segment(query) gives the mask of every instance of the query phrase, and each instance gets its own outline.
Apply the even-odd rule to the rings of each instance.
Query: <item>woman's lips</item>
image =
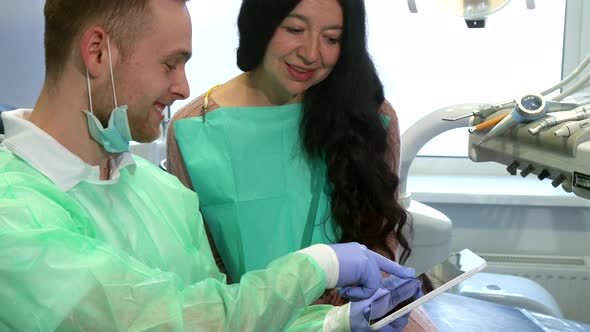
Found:
[[[306,81],[310,80],[313,76],[315,72],[315,69],[306,69],[288,64],[287,65],[287,69],[292,78],[293,78],[297,81]]]

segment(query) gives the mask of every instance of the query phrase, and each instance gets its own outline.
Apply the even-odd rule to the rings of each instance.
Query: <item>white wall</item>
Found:
[[[572,72],[577,65],[583,61],[586,56],[590,55],[590,1],[584,0],[570,0],[567,4],[567,9],[569,17],[565,27],[564,50],[564,57],[563,72],[566,74]],[[590,91],[590,87],[589,87],[584,91]]]
[[[1,0],[0,5],[0,104],[8,104],[18,107],[33,107],[37,96],[42,88],[45,67],[44,62],[43,34],[44,30],[43,8],[44,0]]]
[[[32,107],[42,87],[45,70],[43,41],[44,25],[43,8],[45,0],[0,0],[0,104],[8,104],[19,107]],[[241,0],[219,0],[212,6],[210,1],[191,1],[187,4],[191,13],[195,31],[193,35],[193,57],[187,66],[188,78],[192,97],[185,101],[179,101],[171,107],[174,111],[215,84],[222,83],[240,72],[236,65],[236,57],[235,53],[238,43],[236,20]]]
[[[188,100],[175,102],[171,108],[172,113],[187,103],[217,84],[223,83],[242,72],[236,66],[236,52],[238,44],[237,19],[241,1],[237,0],[219,0],[214,3],[209,0],[188,1],[187,5],[191,14],[193,29],[192,41],[193,45],[193,55],[186,68],[189,84],[191,91],[191,96]]]

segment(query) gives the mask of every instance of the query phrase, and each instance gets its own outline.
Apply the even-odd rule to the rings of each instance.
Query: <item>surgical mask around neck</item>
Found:
[[[117,102],[112,65],[110,46],[109,40],[107,35],[107,41],[108,55],[114,102],[115,107],[109,118],[107,128],[104,128],[98,118],[94,115],[93,110],[91,90],[89,74],[87,69],[86,74],[88,89],[90,111],[85,111],[90,135],[97,142],[108,152],[113,153],[119,153],[129,151],[129,144],[132,139],[127,116],[127,105],[118,106]]]

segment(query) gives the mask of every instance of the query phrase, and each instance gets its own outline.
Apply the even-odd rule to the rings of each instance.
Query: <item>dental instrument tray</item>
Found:
[[[470,132],[468,153],[471,160],[476,162],[493,161],[506,165],[509,173],[515,176],[520,169],[520,176],[536,175],[539,180],[549,179],[554,187],[561,185],[566,192],[572,192],[581,197],[590,199],[590,126],[580,128],[569,136],[560,136],[555,132],[575,122],[569,121],[540,131],[535,135],[531,135],[530,130],[538,127],[543,119],[528,123],[519,123],[503,133],[488,140],[483,140],[488,130],[481,130]],[[503,110],[491,115],[486,118],[474,117],[470,120],[473,126],[503,114],[507,114],[511,110]]]

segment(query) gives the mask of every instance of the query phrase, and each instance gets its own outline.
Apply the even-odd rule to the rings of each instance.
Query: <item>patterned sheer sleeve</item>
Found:
[[[202,97],[199,97],[176,112],[172,118],[167,131],[166,154],[166,168],[168,172],[174,175],[188,188],[194,190],[187,170],[175,136],[174,124],[178,120],[192,117],[199,116],[199,102],[202,106]]]
[[[387,128],[387,134],[388,146],[384,157],[386,162],[395,173],[399,176],[400,168],[399,170],[400,148],[400,138],[398,118],[396,113],[392,106],[388,101],[384,101],[379,110],[380,114],[389,117],[389,122]],[[393,233],[387,237],[387,243],[390,248],[396,255],[395,260],[399,262],[399,254],[397,248],[397,243]],[[383,252],[379,252],[383,255],[388,256]]]
[[[194,117],[201,116],[204,110],[203,107],[205,97],[205,93],[195,99],[175,113],[171,120],[167,134],[167,152],[166,165],[168,172],[174,175],[189,189],[194,190],[191,180],[175,137],[174,123],[178,120]],[[220,107],[209,97],[207,113]]]
[[[182,119],[200,116],[203,114],[203,110],[204,94],[203,94],[176,112],[172,119],[168,128],[167,137],[167,148],[166,167],[168,172],[174,175],[188,188],[194,191],[190,177],[177,142],[175,136],[174,125],[175,121]],[[205,229],[212,252],[216,263],[220,271],[227,275],[223,262],[214,242],[206,222],[204,222]],[[216,103],[209,99],[208,112],[220,107]],[[230,284],[229,275],[226,281]]]
[[[381,114],[386,115],[390,120],[387,128],[388,140],[388,151],[386,152],[385,159],[388,164],[395,172],[398,176],[400,172],[400,136],[399,123],[397,115],[391,104],[386,100],[382,105],[380,109]]]

